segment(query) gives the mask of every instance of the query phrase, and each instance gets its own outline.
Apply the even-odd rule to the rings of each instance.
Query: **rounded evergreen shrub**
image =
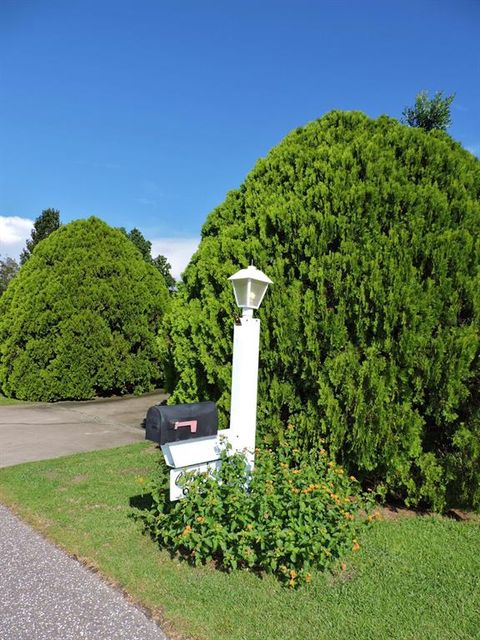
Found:
[[[95,396],[147,391],[162,380],[163,368],[156,335],[169,300],[167,289],[157,269],[145,263],[139,251],[120,231],[113,229],[99,219],[93,217],[64,225],[39,244],[0,301],[0,388],[5,395],[25,400],[51,401],[63,399],[87,399]]]
[[[274,281],[259,312],[262,322],[258,422],[260,435],[274,440],[291,419],[302,431],[305,448],[316,447],[324,437],[330,453],[363,481],[388,487],[389,492],[414,504],[427,503],[441,510],[447,499],[480,505],[480,404],[479,400],[480,290],[480,162],[443,132],[410,128],[384,115],[375,121],[358,112],[333,112],[293,132],[257,164],[239,189],[229,193],[224,203],[210,214],[203,228],[200,246],[186,270],[168,324],[172,401],[217,400],[225,427],[229,403],[233,317],[237,312],[228,276],[252,262]]]

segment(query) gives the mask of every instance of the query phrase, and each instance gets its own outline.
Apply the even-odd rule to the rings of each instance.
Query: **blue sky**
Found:
[[[480,7],[479,0],[295,0],[243,0],[239,2],[204,0],[0,0],[0,254],[16,255],[29,233],[31,222],[47,206],[60,209],[63,222],[95,214],[114,226],[137,227],[154,243],[154,249],[168,255],[178,271],[194,249],[207,214],[234,188],[239,186],[254,163],[293,129],[335,108],[361,110],[374,117],[384,113],[397,117],[421,89],[456,93],[450,134],[479,156],[480,152],[480,49],[478,42]]]

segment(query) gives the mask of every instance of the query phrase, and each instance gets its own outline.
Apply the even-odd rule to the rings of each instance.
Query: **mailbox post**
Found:
[[[173,405],[167,406],[155,405],[148,410],[146,418],[146,438],[160,444],[167,466],[171,467],[170,476],[170,501],[179,500],[183,495],[183,489],[176,484],[179,477],[184,471],[198,471],[202,472],[218,466],[222,445],[217,430],[217,413],[215,403],[211,402]]]
[[[237,304],[244,312],[234,328],[230,428],[217,433],[217,414],[214,402],[151,407],[147,412],[146,425],[146,438],[160,444],[166,463],[170,468],[170,501],[179,500],[183,495],[183,490],[178,485],[178,478],[185,471],[206,471],[219,467],[222,450],[228,441],[234,452],[243,452],[246,456],[249,469],[253,469],[254,462],[260,325],[260,321],[253,317],[253,312],[259,308],[271,280],[253,265],[236,273],[231,278]]]

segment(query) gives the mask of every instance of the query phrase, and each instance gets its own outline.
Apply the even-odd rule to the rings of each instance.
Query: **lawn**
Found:
[[[17,404],[21,404],[25,403],[23,401],[7,398],[3,396],[0,393],[0,406],[12,405]]]
[[[130,517],[132,505],[139,505],[140,483],[149,476],[161,454],[150,444],[142,443],[116,449],[27,464],[0,470],[0,499],[54,541],[125,589],[133,599],[149,609],[170,636],[217,640],[267,640],[272,639],[301,640],[470,639],[479,638],[480,602],[480,521],[461,522],[439,517],[414,517],[376,522],[364,535],[360,552],[346,559],[347,570],[314,575],[312,584],[295,591],[283,587],[273,578],[260,578],[248,572],[221,573],[209,566],[195,569],[159,550],[151,540],[142,534],[139,522]]]

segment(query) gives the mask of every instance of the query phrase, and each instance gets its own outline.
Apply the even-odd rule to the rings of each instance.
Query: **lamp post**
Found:
[[[260,326],[260,320],[253,317],[253,312],[259,308],[268,287],[272,282],[266,275],[252,265],[239,271],[229,278],[233,286],[237,304],[242,310],[242,315],[239,321],[234,325],[234,336],[232,366],[231,406],[230,419],[230,430],[229,439],[234,450],[245,452],[249,468],[253,470],[255,445],[258,371]]]
[[[253,470],[255,446],[257,389],[259,350],[260,321],[252,316],[254,311],[259,308],[268,287],[273,282],[253,265],[236,273],[229,278],[232,282],[237,304],[242,310],[242,316],[234,328],[230,428],[217,433],[216,409],[214,403],[181,404],[164,407],[156,405],[148,410],[146,422],[146,438],[160,443],[166,464],[170,467],[170,500],[175,501],[184,497],[184,489],[178,478],[185,472],[208,472],[219,467],[221,463],[221,452],[227,441],[232,447],[233,451],[245,453],[249,471]]]

